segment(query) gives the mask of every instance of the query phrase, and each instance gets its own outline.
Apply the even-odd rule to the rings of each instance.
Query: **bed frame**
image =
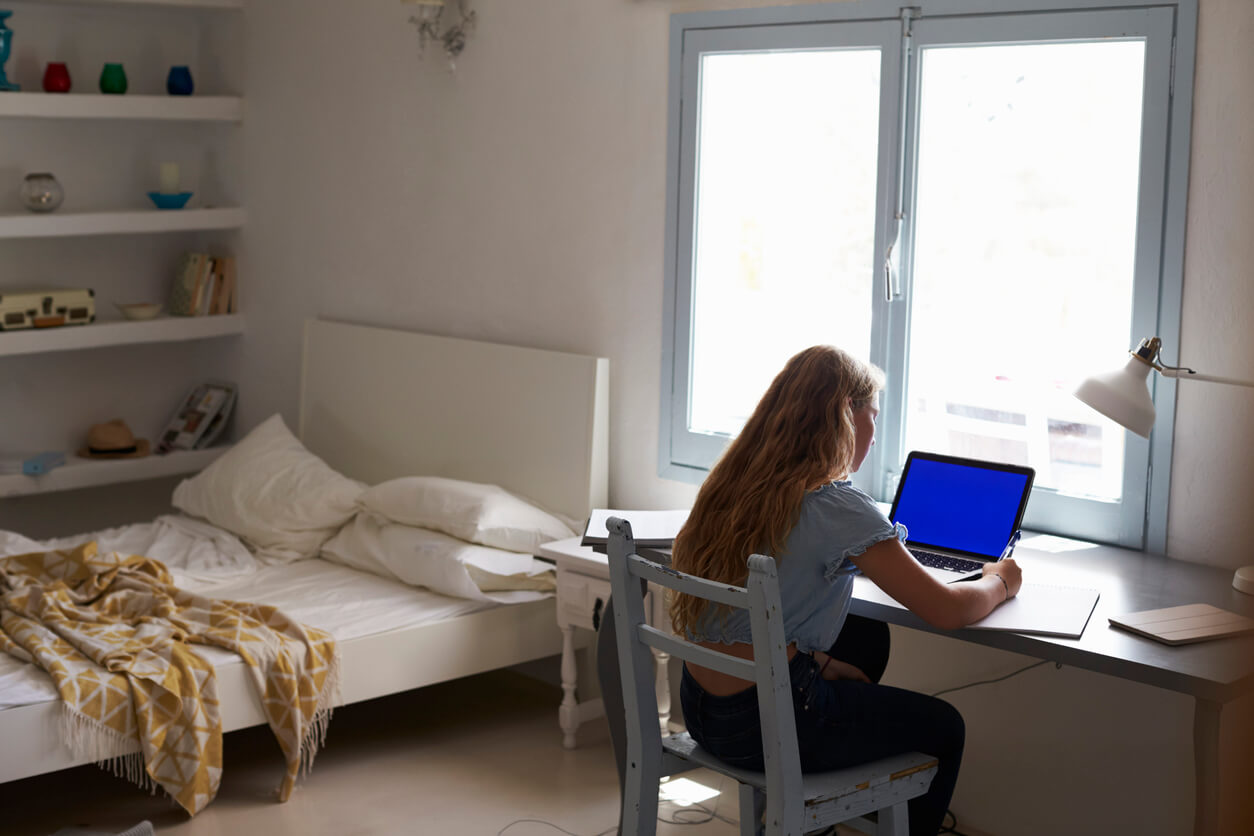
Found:
[[[592,507],[606,505],[607,469],[608,363],[607,359],[312,319],[305,326],[299,433],[306,446],[342,473],[370,484],[406,475],[432,475],[498,484],[572,520],[584,520]],[[552,598],[523,604],[500,606],[421,626],[341,642],[343,703],[347,704],[560,654],[563,647]],[[0,783],[84,764],[59,741],[60,702],[50,702],[0,710]],[[218,673],[224,732],[266,723],[244,664],[223,666]]]

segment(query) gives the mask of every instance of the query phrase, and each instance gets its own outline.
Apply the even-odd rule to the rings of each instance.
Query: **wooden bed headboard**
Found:
[[[591,508],[606,505],[608,476],[608,359],[320,320],[308,320],[305,327],[299,432],[302,441],[336,470],[370,485],[407,475],[429,475],[495,484],[575,520],[585,520]]]

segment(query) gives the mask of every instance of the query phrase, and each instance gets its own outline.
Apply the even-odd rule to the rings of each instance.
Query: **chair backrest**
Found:
[[[657,732],[657,712],[651,648],[756,684],[763,735],[764,766],[767,788],[767,821],[797,820],[799,828],[801,812],[782,809],[783,792],[771,788],[800,787],[801,775],[781,604],[775,561],[768,556],[754,555],[748,558],[749,575],[746,587],[713,582],[665,566],[636,554],[630,523],[615,517],[607,521],[609,572],[626,714],[628,763],[659,763],[662,757],[661,740]],[[647,583],[749,611],[751,625],[754,659],[748,660],[715,651],[646,624],[643,598]]]

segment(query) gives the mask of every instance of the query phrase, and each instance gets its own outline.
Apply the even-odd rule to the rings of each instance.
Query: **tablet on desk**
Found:
[[[1254,632],[1254,620],[1207,604],[1186,605],[1112,616],[1108,619],[1111,625],[1155,640],[1170,645],[1178,645],[1221,638]]]

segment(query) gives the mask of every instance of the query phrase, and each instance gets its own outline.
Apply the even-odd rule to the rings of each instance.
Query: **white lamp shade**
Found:
[[[1131,355],[1123,368],[1088,378],[1074,392],[1075,397],[1107,417],[1143,437],[1148,438],[1155,418],[1155,409],[1149,393],[1147,379],[1152,366]]]

